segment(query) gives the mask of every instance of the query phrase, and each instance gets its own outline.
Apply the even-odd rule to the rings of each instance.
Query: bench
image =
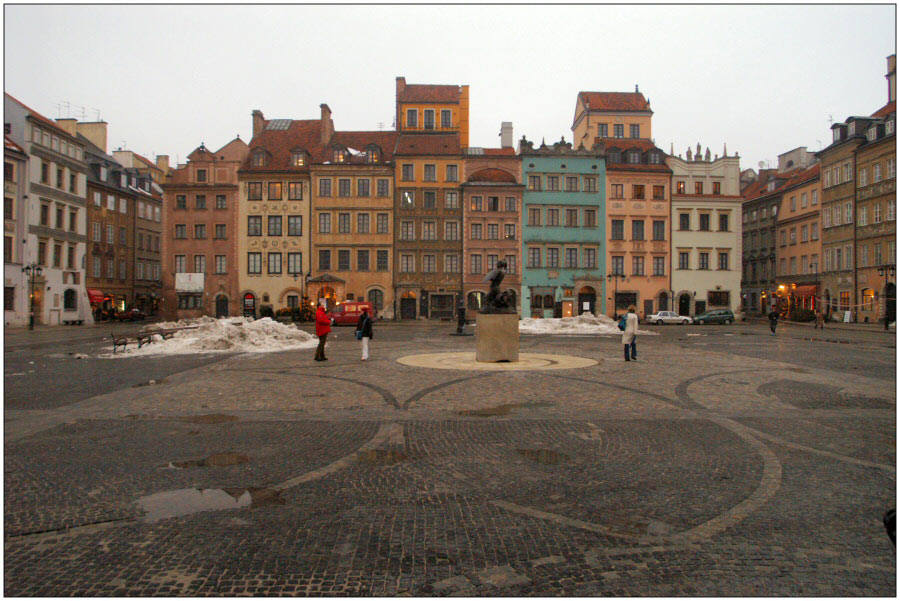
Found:
[[[116,351],[120,345],[123,349],[127,349],[128,339],[125,337],[117,337],[111,333],[110,335],[112,339],[114,346],[114,355]]]
[[[113,341],[114,347],[114,354],[119,347],[121,347],[126,350],[128,342],[136,342],[139,349],[145,344],[153,343],[153,336],[159,335],[165,340],[171,337],[177,330],[156,330],[158,331],[144,332],[135,334],[134,338],[129,339],[127,336],[117,336],[111,333],[110,335]]]

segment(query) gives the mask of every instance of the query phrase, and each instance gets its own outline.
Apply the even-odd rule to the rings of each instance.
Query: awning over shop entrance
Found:
[[[806,285],[802,286],[797,286],[797,288],[791,291],[797,296],[806,296],[815,295],[817,291],[817,287],[814,285]]]
[[[104,295],[102,292],[95,289],[87,289],[88,296],[89,298],[89,302],[93,304],[100,303],[104,302]]]

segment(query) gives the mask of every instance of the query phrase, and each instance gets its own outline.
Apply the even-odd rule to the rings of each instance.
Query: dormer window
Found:
[[[265,165],[265,151],[259,150],[252,154],[252,163],[251,163],[253,167],[261,167]]]
[[[292,151],[291,158],[291,166],[301,167],[305,165],[305,152],[300,150]]]
[[[854,121],[849,124],[849,135],[855,135],[856,131],[856,122]]]
[[[657,152],[653,152],[649,154],[650,163],[653,164],[660,164],[660,154]]]
[[[836,126],[833,130],[833,142],[837,142],[841,140],[841,128]]]
[[[121,187],[126,188],[128,187],[128,175],[124,173],[123,172],[120,176]]]
[[[379,159],[379,150],[375,147],[370,147],[366,149],[366,163],[377,163]]]
[[[772,191],[775,189],[775,183],[776,183],[773,179],[773,181],[768,182],[767,189],[767,191],[771,192]]]
[[[333,154],[333,163],[344,163],[346,159],[345,155],[345,151],[342,149],[334,149]]]
[[[619,163],[621,159],[620,158],[620,152],[618,151],[610,151],[608,157],[608,162],[611,163]]]
[[[894,120],[892,119],[885,122],[885,135],[889,135],[894,133]]]
[[[636,164],[640,163],[640,151],[630,151],[627,156],[629,164]]]
[[[871,142],[875,140],[877,136],[877,126],[873,126],[868,129],[867,134],[867,140]]]

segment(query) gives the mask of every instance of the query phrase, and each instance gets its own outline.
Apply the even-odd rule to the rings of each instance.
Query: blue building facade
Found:
[[[522,317],[567,317],[589,312],[596,315],[605,311],[606,287],[606,165],[602,146],[575,149],[563,140],[550,146],[543,144],[537,148],[523,137],[519,147],[524,185],[522,220]]]

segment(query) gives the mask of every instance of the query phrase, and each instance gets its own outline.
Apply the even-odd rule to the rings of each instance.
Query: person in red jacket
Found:
[[[324,361],[328,359],[325,356],[325,345],[328,334],[331,330],[330,326],[331,322],[327,316],[324,307],[320,305],[317,310],[316,315],[316,335],[318,336],[319,340],[315,356],[315,361]]]

